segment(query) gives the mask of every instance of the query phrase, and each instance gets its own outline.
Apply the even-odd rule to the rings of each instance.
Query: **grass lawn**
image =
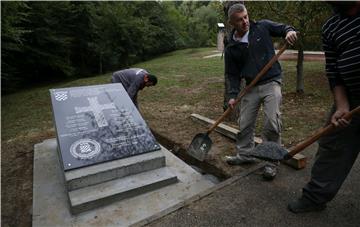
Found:
[[[191,107],[201,106],[208,107],[202,114],[215,118],[221,114],[223,87],[223,60],[218,57],[203,59],[204,56],[213,54],[212,49],[205,48],[201,49],[190,49],[173,52],[152,60],[135,65],[134,67],[142,67],[157,75],[160,83],[155,87],[144,89],[139,96],[141,106],[145,109],[149,106],[158,106],[165,105],[170,112],[172,108],[180,107],[185,105]],[[64,83],[59,83],[30,89],[2,97],[2,142],[22,138],[46,131],[52,130],[53,126],[49,92],[49,88],[54,88],[89,85],[108,83],[111,73],[103,75],[80,79]],[[296,61],[282,61],[284,73],[283,99],[284,139],[291,137],[293,133],[302,137],[301,133],[307,134],[306,128],[311,129],[318,117],[312,117],[320,112],[321,119],[331,103],[331,98],[324,73],[322,62],[305,62],[304,66],[305,88],[305,95],[298,95],[294,93],[296,84]],[[292,132],[287,129],[296,129],[296,132]],[[146,116],[146,111],[142,113]]]
[[[151,127],[161,133],[170,135],[186,143],[193,137],[195,132],[200,130],[207,131],[204,127],[195,125],[189,118],[191,113],[197,113],[213,119],[218,118],[222,113],[223,89],[223,61],[220,57],[208,58],[204,59],[203,56],[214,54],[214,48],[202,48],[181,50],[166,54],[152,60],[137,64],[132,67],[141,67],[158,76],[159,82],[157,86],[144,89],[139,94],[140,109],[145,119]],[[109,82],[111,73],[108,74],[24,90],[20,92],[2,97],[1,129],[2,149],[2,211],[3,221],[15,224],[15,226],[32,223],[30,214],[32,197],[32,169],[33,145],[47,138],[51,138],[55,136],[52,119],[49,89],[54,88],[101,84]],[[288,146],[303,139],[324,123],[324,117],[331,104],[332,100],[324,73],[324,62],[304,62],[305,94],[296,94],[296,61],[281,61],[284,72],[283,101],[283,143]],[[260,119],[257,126],[257,133],[259,133],[262,125]]]

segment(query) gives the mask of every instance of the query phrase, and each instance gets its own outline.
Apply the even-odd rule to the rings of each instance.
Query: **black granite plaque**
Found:
[[[125,90],[120,83],[102,85],[54,89],[50,89],[54,117],[60,154],[63,164],[64,170],[68,170],[81,167],[116,159],[127,157],[152,151],[159,150],[160,148],[153,135]]]

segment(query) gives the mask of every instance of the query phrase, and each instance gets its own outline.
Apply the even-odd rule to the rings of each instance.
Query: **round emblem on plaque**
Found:
[[[75,157],[75,158],[86,159],[91,159],[100,153],[100,145],[97,141],[90,139],[82,139],[75,142],[71,145],[70,150],[71,155]]]

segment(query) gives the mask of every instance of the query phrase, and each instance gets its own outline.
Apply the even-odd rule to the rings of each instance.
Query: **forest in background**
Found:
[[[224,2],[216,1],[149,1],[73,2],[69,1],[33,2],[7,2],[1,1],[1,72],[2,94],[7,94],[28,86],[42,83],[97,75],[127,67],[131,65],[168,52],[180,49],[216,46],[217,22],[225,22]],[[320,33],[322,24],[332,11],[324,2],[289,1],[291,2],[250,1],[245,3],[249,11],[250,19],[268,19],[293,25],[301,32],[301,38],[295,48],[303,50],[321,50],[321,44]]]

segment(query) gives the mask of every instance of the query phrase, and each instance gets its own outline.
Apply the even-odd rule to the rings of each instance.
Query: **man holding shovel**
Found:
[[[334,15],[327,20],[322,29],[323,48],[325,52],[326,62],[326,73],[334,98],[334,104],[329,116],[327,124],[331,123],[336,127],[335,131],[322,137],[319,141],[319,147],[315,162],[312,169],[310,182],[304,187],[302,197],[296,201],[289,203],[288,208],[291,212],[298,213],[316,211],[322,210],[326,208],[326,203],[330,201],[334,198],[350,171],[360,151],[360,116],[355,114],[350,121],[344,119],[344,115],[360,105],[360,1],[354,1],[352,2],[328,2],[336,11]]]
[[[275,54],[271,37],[284,37],[289,44],[293,45],[297,39],[297,36],[294,28],[290,26],[266,20],[261,20],[257,22],[249,21],[247,10],[243,4],[235,4],[229,8],[228,14],[229,22],[234,29],[229,39],[229,43],[225,50],[225,70],[230,82],[228,92],[230,98],[229,102],[229,106],[234,109],[235,100],[240,90],[240,81],[243,77],[248,85],[253,79]],[[249,152],[254,149],[254,131],[258,112],[261,104],[263,104],[265,115],[265,120],[262,138],[265,141],[272,141],[280,144],[281,121],[280,116],[280,108],[282,96],[281,91],[281,67],[277,60],[274,64],[248,93],[242,97],[239,122],[240,130],[238,135],[236,144],[237,156],[226,156],[225,159],[228,164],[235,165],[246,163],[255,162],[254,158],[248,156]],[[264,169],[264,179],[273,179],[276,175],[278,165],[269,163]]]

